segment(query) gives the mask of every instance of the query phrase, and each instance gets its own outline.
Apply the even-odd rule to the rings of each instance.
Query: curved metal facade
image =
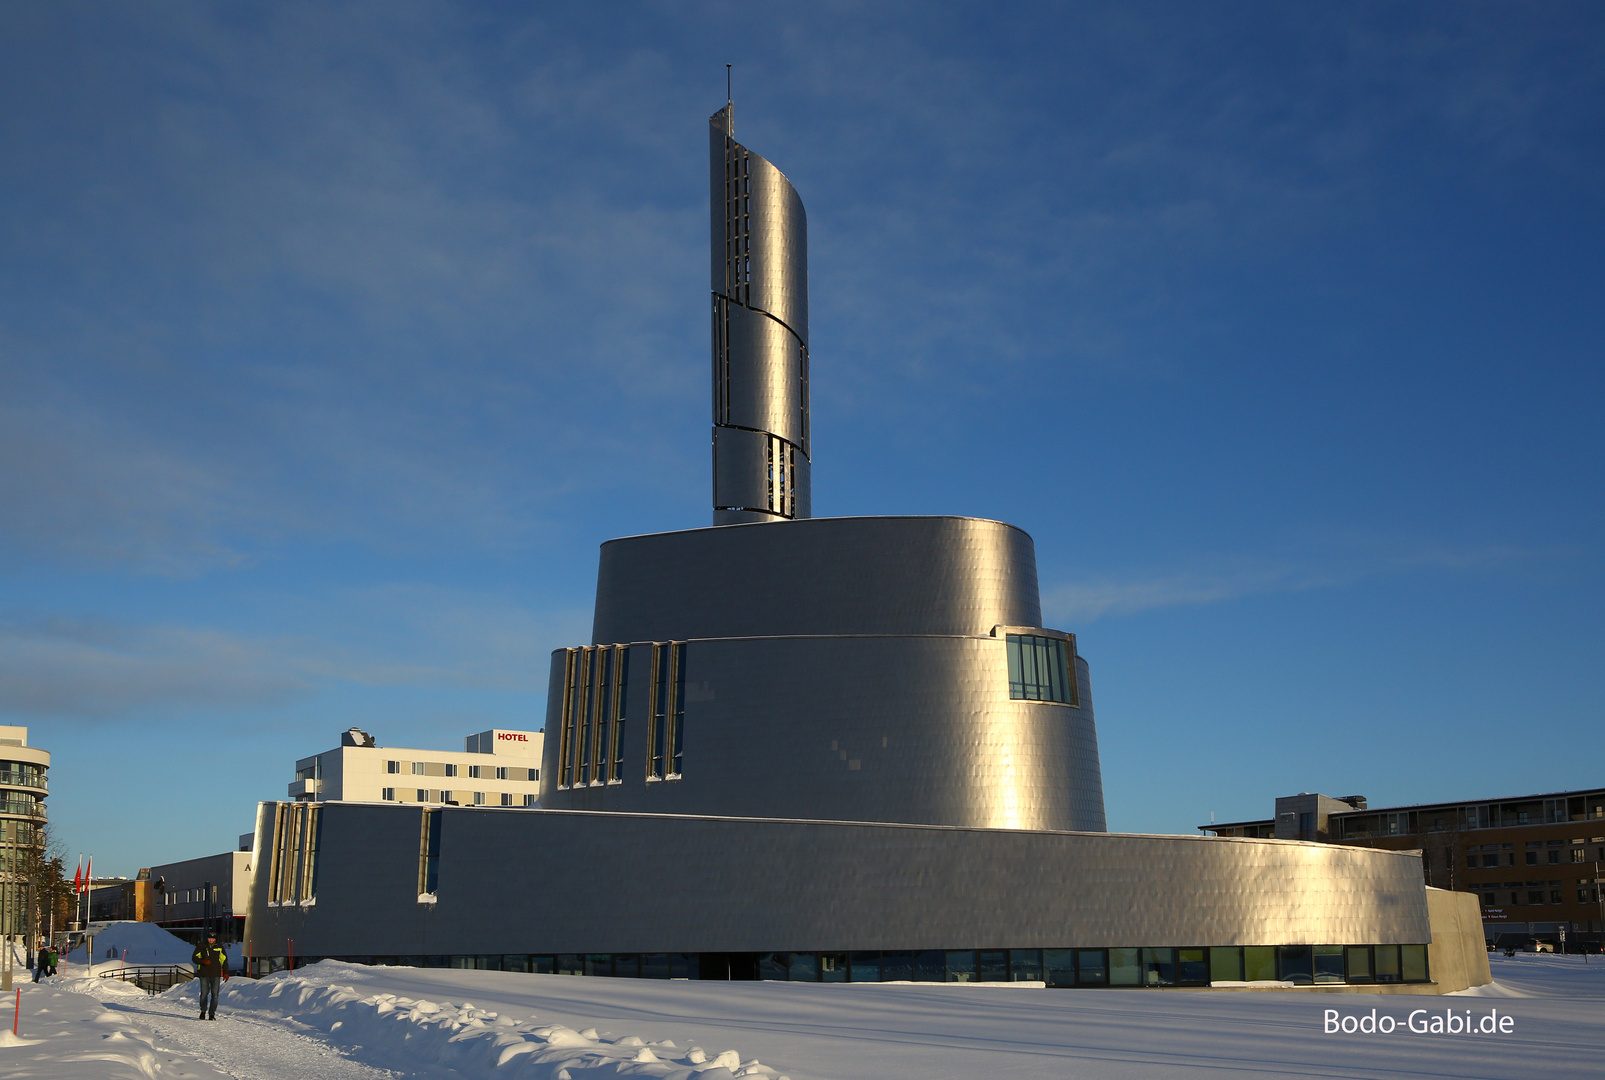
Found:
[[[611,540],[602,547],[593,641],[603,649],[558,650],[553,657],[541,804],[551,808],[907,822],[962,826],[1103,831],[1105,820],[1089,671],[1069,635],[1041,628],[1034,548],[1027,533],[1001,522],[957,517],[865,517],[703,529]],[[1074,660],[1073,691],[1065,703],[1012,697],[1007,649],[1009,633],[1056,639]],[[684,768],[655,764],[652,728],[659,713],[679,744]],[[677,642],[673,691],[655,675],[669,659],[658,642]]]
[[[733,139],[733,104],[710,117],[710,193],[713,372],[713,493],[715,525],[780,521],[810,517],[807,273],[807,223],[802,201],[783,173]]]
[[[965,517],[861,517],[812,519],[774,527],[712,528],[608,540],[601,548],[592,642],[599,643],[747,636],[881,634],[989,634],[997,625],[1038,626],[1041,619],[1033,541],[1026,532],[1001,522]]]
[[[291,934],[299,954],[545,952],[602,953],[811,950],[1398,944],[1433,940],[1419,853],[1259,839],[965,829],[859,823],[449,808],[442,813],[438,903],[418,904],[419,812],[403,807],[337,803],[325,807],[316,906],[269,908],[265,874],[257,874],[250,918],[258,950]],[[258,819],[257,850],[272,850],[273,804],[265,804]]]
[[[1104,831],[1105,821],[1096,734],[1086,662],[1076,657],[1077,704],[1011,699],[1004,635],[995,636],[878,635],[693,639],[684,642],[680,725],[684,765],[665,778],[652,780],[653,645],[630,646],[622,730],[564,738],[564,702],[578,699],[594,718],[598,707],[565,687],[570,649],[554,654],[540,805],[560,809],[807,818],[1027,829]],[[609,738],[618,738],[623,766],[612,783],[594,758],[611,758]],[[563,762],[563,754],[594,754],[591,768]]]

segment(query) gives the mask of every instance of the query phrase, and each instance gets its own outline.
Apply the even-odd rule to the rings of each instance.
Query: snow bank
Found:
[[[192,946],[153,923],[128,921],[106,923],[93,937],[94,960],[97,965],[113,960],[124,961],[123,951],[127,949],[126,964],[131,965],[189,963],[193,950]],[[81,945],[66,957],[67,962],[81,965],[86,963],[86,948]]]
[[[221,994],[225,1009],[248,1010],[289,1018],[327,1034],[336,1044],[363,1046],[365,1052],[403,1065],[421,1060],[440,1063],[462,1073],[534,1080],[572,1080],[594,1070],[607,1069],[607,1075],[646,1076],[668,1080],[729,1080],[738,1076],[758,1080],[789,1080],[756,1060],[745,1060],[732,1048],[713,1053],[693,1045],[683,1050],[670,1040],[648,1043],[639,1038],[538,1022],[533,1018],[522,1023],[470,1004],[410,998],[389,993],[362,996],[353,987],[328,983],[328,978],[349,965],[327,960],[296,973],[280,973],[258,981],[232,980]],[[194,997],[195,987],[187,985],[168,992],[171,997]]]

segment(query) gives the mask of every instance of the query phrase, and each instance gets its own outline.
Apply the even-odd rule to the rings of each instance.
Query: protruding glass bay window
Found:
[[[1079,704],[1072,663],[1074,647],[1063,638],[1032,635],[1010,634],[1006,637],[1010,699],[1053,702],[1075,706]]]

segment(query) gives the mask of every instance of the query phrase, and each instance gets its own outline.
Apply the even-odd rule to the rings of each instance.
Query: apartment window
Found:
[[[495,770],[495,778],[499,780],[508,780],[508,768],[504,767],[497,767]]]
[[[454,792],[447,790],[442,790],[439,794],[439,801],[443,803],[454,803]]]
[[[456,764],[452,763],[448,763],[444,765],[444,775],[448,777],[456,777],[458,774],[458,768]]]
[[[512,807],[514,804],[514,796],[509,793],[503,793],[501,796],[501,805],[504,807]]]
[[[399,774],[401,771],[401,762],[393,760],[389,760],[386,764],[386,770],[388,774]]]
[[[473,805],[480,806],[485,804],[485,793],[477,791],[473,793]]]
[[[1577,895],[1579,903],[1592,903],[1595,897],[1593,891],[1586,888],[1578,889]]]
[[[417,797],[416,802],[425,803],[431,801],[429,797],[429,791],[426,789],[417,789],[416,792]]]
[[[382,789],[382,799],[385,801],[396,801],[396,789],[393,787],[386,787]]]
[[[413,775],[425,775],[426,771],[424,762],[415,762],[417,761],[411,763]]]
[[[1544,892],[1541,890],[1530,890],[1528,893],[1528,903],[1534,905],[1540,905],[1544,903]]]
[[[1491,907],[1496,905],[1496,893],[1492,892],[1482,893],[1482,901],[1484,905]]]
[[[1525,865],[1537,866],[1539,862],[1538,856],[1539,852],[1530,850],[1525,852]]]
[[[648,779],[674,779],[681,774],[683,758],[685,660],[685,644],[671,643],[653,645],[653,665],[649,712],[648,744],[649,748]]]
[[[1574,863],[1580,863],[1584,862],[1585,850],[1581,847],[1572,849],[1571,860]]]
[[[477,779],[482,778],[481,773],[481,766],[475,765],[470,765],[468,768],[468,777]]]
[[[523,805],[526,807],[534,807],[537,803],[537,796],[530,794],[526,794],[524,797],[524,801]]]
[[[1065,639],[1031,635],[1007,635],[1006,640],[1010,692],[1011,699],[1046,701],[1073,705],[1077,704],[1077,695],[1069,664],[1069,651]]]
[[[419,897],[435,895],[438,887],[438,874],[443,811],[435,810],[422,813],[418,884]]]
[[[1550,891],[1550,902],[1553,904],[1559,904],[1563,903],[1563,894],[1562,890],[1556,889]]]

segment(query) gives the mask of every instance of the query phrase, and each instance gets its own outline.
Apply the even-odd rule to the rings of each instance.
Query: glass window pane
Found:
[[[1109,981],[1109,976],[1107,960],[1104,950],[1078,950],[1076,954],[1078,971],[1077,984],[1084,986],[1097,986],[1106,985]]]
[[[1376,946],[1374,950],[1375,980],[1380,983],[1399,982],[1399,953],[1398,946]]]
[[[1249,981],[1275,981],[1277,977],[1274,946],[1256,946],[1243,948],[1244,970],[1244,980]]]
[[[1405,945],[1400,947],[1402,982],[1420,982],[1428,980],[1427,949],[1426,945]]]
[[[612,974],[612,954],[586,954],[584,958],[584,974],[590,976],[607,976]]]
[[[636,954],[615,954],[613,961],[613,976],[621,978],[638,978],[640,974],[640,956]]]
[[[651,979],[670,979],[670,971],[669,954],[644,954],[641,958],[641,977]]]
[[[977,981],[986,982],[1003,982],[1008,980],[1007,951],[982,951],[978,953],[977,968]]]
[[[820,982],[844,982],[847,978],[847,953],[823,953],[819,955],[820,975]]]
[[[914,957],[911,977],[914,981],[927,982],[943,982],[945,977],[945,955],[942,951],[932,950],[917,953]]]
[[[1142,950],[1143,984],[1149,986],[1169,986],[1175,984],[1174,950],[1169,948],[1146,948]]]
[[[1207,985],[1210,981],[1210,969],[1207,950],[1200,948],[1177,949],[1177,980],[1179,984],[1194,985]]]
[[[945,952],[946,982],[974,982],[976,973],[976,955],[974,951],[966,950],[955,950]]]
[[[1314,982],[1318,984],[1345,982],[1343,951],[1343,946],[1315,946],[1313,950]]]
[[[1049,986],[1075,986],[1074,951],[1066,949],[1042,950],[1045,979]]]
[[[769,981],[788,981],[788,959],[785,953],[767,953],[759,956],[759,979]]]
[[[1011,950],[1009,954],[1009,981],[1043,981],[1041,950]]]
[[[559,954],[556,958],[556,973],[566,975],[579,975],[584,973],[582,958],[577,954]]]
[[[1140,986],[1140,977],[1139,950],[1135,948],[1116,948],[1107,950],[1109,975],[1109,984],[1113,986]]]
[[[910,981],[912,977],[913,954],[909,952],[882,952],[881,957],[881,981]]]
[[[816,956],[812,953],[789,953],[788,974],[789,981],[810,982],[818,982],[818,965]]]
[[[1242,960],[1241,949],[1237,947],[1218,947],[1210,949],[1210,980],[1218,982],[1234,982],[1243,981]]]
[[[1371,949],[1367,946],[1351,946],[1346,949],[1346,978],[1349,983],[1370,983],[1373,979],[1371,965]]]
[[[850,982],[881,982],[880,955],[878,951],[859,951],[851,953],[851,967]]]
[[[1278,946],[1278,973],[1281,980],[1299,985],[1310,985],[1313,980],[1310,946]]]

